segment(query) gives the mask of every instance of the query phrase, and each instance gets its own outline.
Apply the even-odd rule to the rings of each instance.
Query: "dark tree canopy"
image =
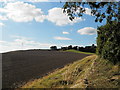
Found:
[[[50,49],[53,50],[57,50],[57,46],[51,46]]]
[[[82,14],[85,13],[86,9],[86,7],[89,7],[91,10],[91,15],[95,16],[96,18],[95,17],[95,22],[102,22],[104,18],[105,20],[106,18],[107,22],[115,21],[120,22],[120,2],[69,2],[70,1],[68,0],[68,2],[66,2],[63,7],[64,11],[62,12],[67,13],[67,16],[68,14],[70,20],[72,20],[76,17],[80,17],[84,15]],[[81,1],[83,0],[79,0],[77,1]]]
[[[120,27],[119,23],[113,22],[114,23],[109,24],[111,23],[107,23],[106,25],[98,27],[98,31],[97,34],[98,32],[97,43],[97,54],[101,56],[102,58],[107,59],[111,61],[115,64],[118,62],[120,62]]]

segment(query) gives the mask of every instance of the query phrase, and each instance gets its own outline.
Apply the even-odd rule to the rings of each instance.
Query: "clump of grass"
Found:
[[[111,62],[107,60],[101,59],[96,55],[92,55],[90,56],[83,58],[85,59],[79,60],[71,64],[67,65],[63,68],[61,69],[55,70],[55,72],[49,74],[49,75],[39,79],[32,82],[29,82],[21,88],[117,88],[119,87],[118,83],[120,83],[120,72],[118,72],[118,68],[120,65],[119,63],[115,65],[111,63]]]

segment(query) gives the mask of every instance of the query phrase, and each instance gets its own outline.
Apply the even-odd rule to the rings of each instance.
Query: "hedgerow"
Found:
[[[96,51],[99,56],[105,59],[107,59],[113,62],[114,64],[118,62],[119,60],[120,62],[120,23],[113,21],[115,22],[109,23],[106,24],[106,25],[98,27],[98,32],[97,30],[98,35],[97,40],[97,49]]]

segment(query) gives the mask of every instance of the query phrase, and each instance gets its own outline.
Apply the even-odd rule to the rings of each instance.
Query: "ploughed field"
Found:
[[[55,51],[39,50],[27,50],[25,51],[17,51],[5,53],[2,54],[2,87],[5,88],[14,88],[24,83],[34,79],[39,78],[54,70],[58,68],[60,68],[67,64],[71,63],[77,60],[79,60],[89,55],[85,54],[70,52]]]

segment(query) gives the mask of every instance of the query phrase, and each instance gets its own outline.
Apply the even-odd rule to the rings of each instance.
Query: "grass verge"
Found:
[[[93,55],[86,57],[83,59],[75,62],[71,64],[65,66],[64,68],[58,69],[46,76],[42,78],[34,80],[34,81],[29,82],[23,86],[21,87],[24,88],[120,88],[120,86],[118,85],[120,82],[120,72],[118,72],[118,68],[120,65],[120,63],[113,65],[110,61],[102,59],[101,59],[96,55]]]
[[[84,52],[71,49],[69,50],[65,50],[68,52],[72,52],[85,54],[94,54],[96,53]]]

